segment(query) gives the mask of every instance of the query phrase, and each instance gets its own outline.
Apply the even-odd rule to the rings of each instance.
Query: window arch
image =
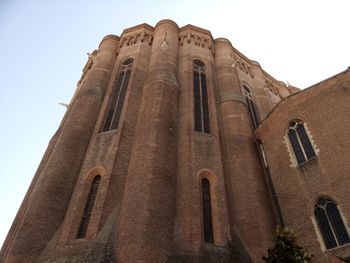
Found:
[[[194,100],[194,111],[195,127],[195,131],[203,132],[209,134],[210,132],[209,108],[208,102],[207,85],[206,83],[205,64],[200,60],[197,59],[193,61],[193,78]]]
[[[329,199],[324,198],[320,198],[316,204],[314,210],[314,214],[326,248],[329,249],[345,244],[350,243],[350,239],[347,231],[337,206],[334,202]]]
[[[289,125],[288,133],[288,137],[293,150],[295,156],[299,165],[300,165],[312,159],[316,156],[314,149],[311,143],[303,122],[299,121],[291,121]]]
[[[133,63],[133,58],[129,58],[122,62],[117,81],[116,85],[113,91],[108,109],[102,131],[103,132],[116,129],[118,128],[121,113],[124,102],[125,96],[129,81],[132,69]]]
[[[78,232],[77,237],[78,239],[83,238],[85,238],[87,231],[90,219],[93,209],[95,201],[99,186],[101,178],[101,177],[102,176],[99,175],[95,176],[92,182],[91,186],[86,203],[81,221]]]
[[[212,216],[211,200],[210,187],[210,183],[208,179],[204,177],[201,181],[202,201],[202,206],[203,222],[204,242],[207,243],[214,243],[213,227]]]
[[[259,119],[256,110],[255,104],[253,99],[253,95],[251,90],[247,85],[243,84],[243,94],[245,95],[246,101],[250,116],[253,129],[255,129],[257,128],[259,124]]]

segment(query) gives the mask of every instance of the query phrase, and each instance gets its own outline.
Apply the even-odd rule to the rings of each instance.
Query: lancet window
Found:
[[[243,93],[245,96],[246,101],[250,116],[253,129],[255,129],[257,128],[259,124],[259,119],[256,110],[253,98],[253,95],[250,88],[246,85],[244,83],[243,88]]]
[[[193,61],[193,72],[194,106],[194,121],[195,131],[206,133],[210,134],[209,106],[208,101],[207,86],[205,68],[205,64],[201,61],[197,59]]]
[[[117,129],[119,124],[120,117],[122,110],[124,102],[125,96],[128,86],[133,64],[133,59],[129,58],[122,62],[120,70],[118,76],[116,84],[113,91],[108,109],[102,130],[102,132],[113,130]]]
[[[303,164],[309,160],[313,159],[316,155],[313,147],[311,143],[303,122],[299,121],[292,121],[289,126],[288,133],[288,137],[294,153],[296,159],[299,165]]]
[[[90,219],[93,209],[98,190],[101,178],[101,177],[102,176],[99,175],[95,176],[92,182],[90,190],[88,196],[83,214],[79,228],[77,236],[78,239],[83,238],[85,238],[87,231]]]
[[[336,204],[332,201],[328,199],[324,198],[320,198],[316,204],[314,210],[314,214],[326,248],[329,249],[337,247],[345,244],[350,243],[349,235],[343,221],[340,213]]]
[[[210,183],[208,179],[207,178],[203,178],[201,183],[202,189],[202,205],[203,221],[204,241],[206,243],[214,243],[213,228],[212,215],[211,200],[210,187]]]

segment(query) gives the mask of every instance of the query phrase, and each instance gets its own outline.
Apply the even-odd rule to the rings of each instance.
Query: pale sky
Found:
[[[262,68],[278,80],[284,81],[302,89],[325,79],[346,69],[350,64],[350,39],[349,35],[350,17],[350,2],[346,0],[226,0],[205,1],[191,0],[153,1],[129,0],[125,1],[77,0],[44,1],[36,0],[0,0],[0,79],[1,83],[0,108],[1,127],[0,132],[0,143],[2,150],[0,154],[1,173],[0,196],[0,247],[3,242],[51,137],[57,129],[65,111],[58,103],[69,103],[87,60],[87,53],[97,48],[102,38],[108,34],[120,35],[123,29],[142,23],[147,23],[153,26],[160,20],[166,18],[174,20],[180,27],[190,24],[210,30],[214,38],[223,37],[228,38],[236,48],[249,58],[258,61]]]

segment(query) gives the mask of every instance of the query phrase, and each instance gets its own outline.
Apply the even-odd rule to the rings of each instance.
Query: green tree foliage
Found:
[[[313,255],[312,254],[308,254],[306,250],[302,247],[297,244],[297,238],[293,231],[287,228],[277,227],[274,247],[268,249],[268,257],[263,256],[263,260],[269,263],[311,263]]]

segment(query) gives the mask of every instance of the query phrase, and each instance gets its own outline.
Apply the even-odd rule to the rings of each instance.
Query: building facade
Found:
[[[124,30],[120,37],[112,35],[106,36],[95,51],[90,55],[75,93],[60,126],[51,140],[3,246],[0,256],[0,262],[121,262],[262,262],[262,257],[273,243],[276,225],[288,226],[298,234],[300,243],[315,255],[315,262],[337,262],[350,257],[349,234],[350,147],[348,115],[350,111],[350,70],[346,71],[302,91],[276,80],[262,69],[258,63],[248,59],[223,38],[213,39],[209,31],[190,25],[180,28],[172,20],[162,20],[154,27],[143,24]]]

